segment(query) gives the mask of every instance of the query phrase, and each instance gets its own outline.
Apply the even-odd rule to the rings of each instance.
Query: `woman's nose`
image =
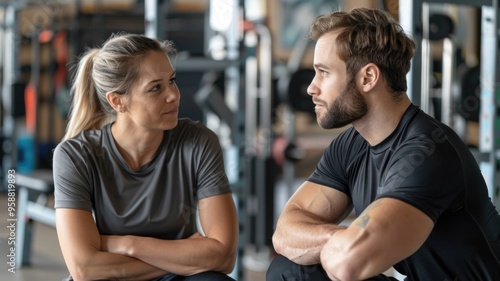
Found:
[[[166,101],[167,103],[171,103],[174,102],[180,98],[180,94],[179,90],[176,85],[174,89],[167,94]]]

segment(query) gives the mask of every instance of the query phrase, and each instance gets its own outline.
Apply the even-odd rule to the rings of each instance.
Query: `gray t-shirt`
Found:
[[[162,143],[153,159],[138,170],[131,170],[122,157],[117,148],[111,133],[111,124],[105,125],[102,129],[85,131],[73,138],[59,144],[55,149],[53,163],[55,190],[55,208],[73,208],[93,212],[96,223],[100,234],[115,235],[135,235],[153,237],[164,239],[183,239],[196,232],[196,212],[198,200],[225,193],[231,192],[224,168],[223,156],[218,138],[214,133],[201,124],[187,119],[180,119],[178,125],[171,130],[165,131]]]

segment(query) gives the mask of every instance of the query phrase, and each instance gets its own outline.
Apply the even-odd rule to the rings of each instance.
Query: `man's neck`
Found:
[[[354,127],[372,147],[378,144],[388,137],[395,129],[399,123],[405,111],[407,110],[411,103],[406,94],[400,100],[396,101],[392,100],[384,101],[379,101],[368,104],[368,111],[366,115],[353,123]]]

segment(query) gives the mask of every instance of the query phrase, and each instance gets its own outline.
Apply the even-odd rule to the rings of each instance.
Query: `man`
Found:
[[[416,44],[390,16],[382,11],[362,8],[346,12],[335,12],[317,18],[311,28],[311,38],[317,41],[314,53],[315,76],[307,90],[314,103],[319,125],[324,128],[338,128],[348,124],[352,126],[336,138],[325,151],[314,172],[289,200],[280,215],[273,238],[273,244],[278,255],[273,261],[267,273],[267,280],[394,280],[381,274],[392,266],[411,280],[500,280],[500,217],[487,194],[487,188],[474,157],[453,130],[427,115],[411,103],[406,93],[405,74],[409,71]],[[337,225],[354,209],[357,218],[347,227]]]

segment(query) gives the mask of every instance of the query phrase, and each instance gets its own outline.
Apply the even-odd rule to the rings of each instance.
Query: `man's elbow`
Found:
[[[330,263],[326,262],[323,263],[323,268],[327,274],[330,279],[335,280],[350,281],[354,281],[359,280],[358,276],[358,272],[354,269],[354,266],[350,265],[347,262],[343,264],[338,264],[334,266]]]
[[[272,238],[272,242],[274,250],[276,253],[284,256],[287,256],[286,248],[283,242],[283,240],[278,230],[273,234]]]
[[[301,259],[302,254],[298,254],[298,252],[302,252],[297,249],[293,248],[284,241],[287,241],[284,239],[287,239],[277,232],[273,235],[272,239],[273,247],[275,252],[280,255],[283,256],[291,261],[292,261],[299,264],[309,264]]]
[[[322,251],[320,259],[323,268],[331,280],[340,280],[347,281],[364,280],[372,276],[374,272],[372,263],[363,256],[353,251],[342,251],[338,250],[334,253],[327,251]]]

